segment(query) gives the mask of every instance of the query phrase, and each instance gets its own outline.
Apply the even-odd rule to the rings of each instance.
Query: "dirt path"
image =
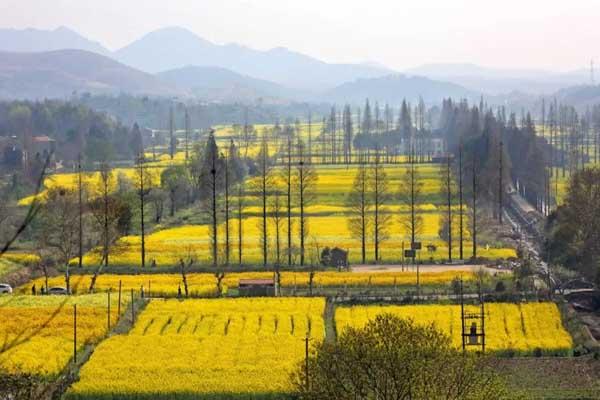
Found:
[[[482,268],[490,273],[506,273],[511,271],[505,270],[484,266],[486,265],[461,264],[453,265],[424,264],[419,267],[420,272],[433,272],[456,271],[472,272]],[[413,271],[413,265],[408,265],[406,266],[390,264],[391,265],[356,265],[352,266],[351,271],[357,273],[367,273],[392,272]]]

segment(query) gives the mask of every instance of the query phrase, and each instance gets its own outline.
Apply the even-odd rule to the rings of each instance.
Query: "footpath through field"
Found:
[[[487,272],[492,274],[497,273],[510,273],[510,269],[502,269],[490,267],[485,265],[475,264],[423,264],[418,266],[421,273],[455,271],[462,271],[466,273],[472,273],[482,269]],[[352,266],[350,271],[357,273],[375,273],[411,271],[416,270],[416,267],[409,263],[405,264],[406,265],[394,264],[369,265],[361,264]]]

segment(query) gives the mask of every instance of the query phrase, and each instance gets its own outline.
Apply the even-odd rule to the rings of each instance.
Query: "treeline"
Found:
[[[544,244],[545,252],[545,259],[549,261],[550,265],[560,265],[578,273],[592,282],[600,283],[600,232],[598,228],[600,221],[599,205],[600,201],[600,169],[586,167],[574,173],[571,177],[565,197],[564,203],[551,213],[548,219],[546,228],[547,238]],[[567,281],[575,277],[574,275],[566,274],[556,267],[553,271],[558,280]]]
[[[141,126],[156,129],[168,129],[168,125],[170,110],[174,109],[175,126],[179,129],[184,126],[185,113],[187,109],[190,121],[190,129],[207,129],[213,126],[227,124],[272,124],[280,120],[295,120],[296,118],[305,119],[310,112],[316,115],[326,115],[329,106],[322,104],[295,103],[265,104],[258,102],[252,105],[241,103],[208,103],[178,99],[138,97],[123,94],[118,96],[82,96],[71,99],[74,103],[84,105],[89,108],[115,116],[119,121],[128,126],[137,123]]]
[[[32,145],[32,136],[47,136],[56,141],[55,152],[55,159],[69,161],[76,161],[81,153],[89,161],[132,159],[136,153],[139,146],[138,134],[132,128],[125,126],[106,114],[94,111],[83,105],[55,100],[46,100],[42,102],[24,102],[20,101],[0,102],[0,135],[5,137],[16,136],[17,142],[21,149],[27,151]],[[17,163],[21,161],[11,157],[13,161]]]
[[[501,222],[503,209],[507,200],[505,194],[513,189],[518,191],[541,212],[547,212],[550,203],[549,166],[551,147],[546,139],[536,134],[536,127],[529,113],[523,115],[518,122],[515,113],[507,115],[505,109],[501,107],[494,111],[482,103],[478,106],[471,106],[465,101],[455,102],[451,100],[444,100],[442,107],[440,121],[440,130],[448,146],[450,153],[454,155],[463,154],[463,171],[458,171],[455,175],[463,174],[468,181],[474,174],[478,181],[480,196],[490,204],[493,216]]]

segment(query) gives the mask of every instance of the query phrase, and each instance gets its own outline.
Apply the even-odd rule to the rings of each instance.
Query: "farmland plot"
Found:
[[[61,296],[10,296],[0,297],[0,367],[11,372],[22,372],[45,376],[55,376],[65,368],[73,356],[73,305],[77,303],[77,344],[79,350],[87,344],[98,342],[107,332],[107,296],[103,294],[65,297]],[[118,321],[117,308],[117,299],[114,295],[111,300],[111,321],[114,325]]]
[[[304,357],[304,338],[308,335],[314,340],[324,339],[323,317],[325,302],[323,298],[273,298],[269,299],[167,300],[153,300],[140,315],[130,334],[114,336],[99,345],[89,361],[81,370],[79,382],[75,383],[66,396],[70,399],[103,398],[169,398],[216,398],[234,395],[246,396],[250,398],[273,397],[290,391],[289,374]]]
[[[572,340],[569,334],[563,327],[560,312],[554,303],[532,303],[520,304],[498,303],[487,303],[485,310],[486,349],[499,352],[513,352],[517,354],[531,354],[539,350],[543,354],[568,354],[572,346]],[[417,324],[434,324],[442,331],[449,336],[457,347],[461,345],[461,313],[459,305],[413,305],[411,306],[369,306],[341,307],[336,310],[335,320],[338,333],[349,327],[361,327],[376,316],[385,313],[390,313],[405,318],[412,318]],[[467,306],[467,312],[478,313],[480,308],[472,306]]]

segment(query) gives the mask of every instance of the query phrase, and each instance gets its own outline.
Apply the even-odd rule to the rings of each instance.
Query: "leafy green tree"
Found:
[[[389,314],[384,314],[371,321],[362,329],[346,328],[335,342],[325,341],[317,343],[307,360],[298,366],[291,379],[300,399],[331,400],[430,400],[434,399],[457,400],[480,400],[509,398],[509,394],[502,381],[489,366],[490,361],[469,353],[464,354],[453,346],[450,338],[439,331],[433,325],[421,326]]]
[[[600,281],[600,231],[598,227],[600,223],[600,168],[587,168],[577,172],[571,177],[564,203],[555,212],[550,215],[547,227],[548,238],[546,245],[546,251],[549,258],[553,263],[560,264],[578,272],[589,279]]]
[[[189,176],[188,171],[183,165],[177,165],[175,166],[171,166],[162,171],[161,176],[161,185],[164,191],[168,193],[169,201],[169,215],[173,217],[178,207],[184,203],[188,192]]]

